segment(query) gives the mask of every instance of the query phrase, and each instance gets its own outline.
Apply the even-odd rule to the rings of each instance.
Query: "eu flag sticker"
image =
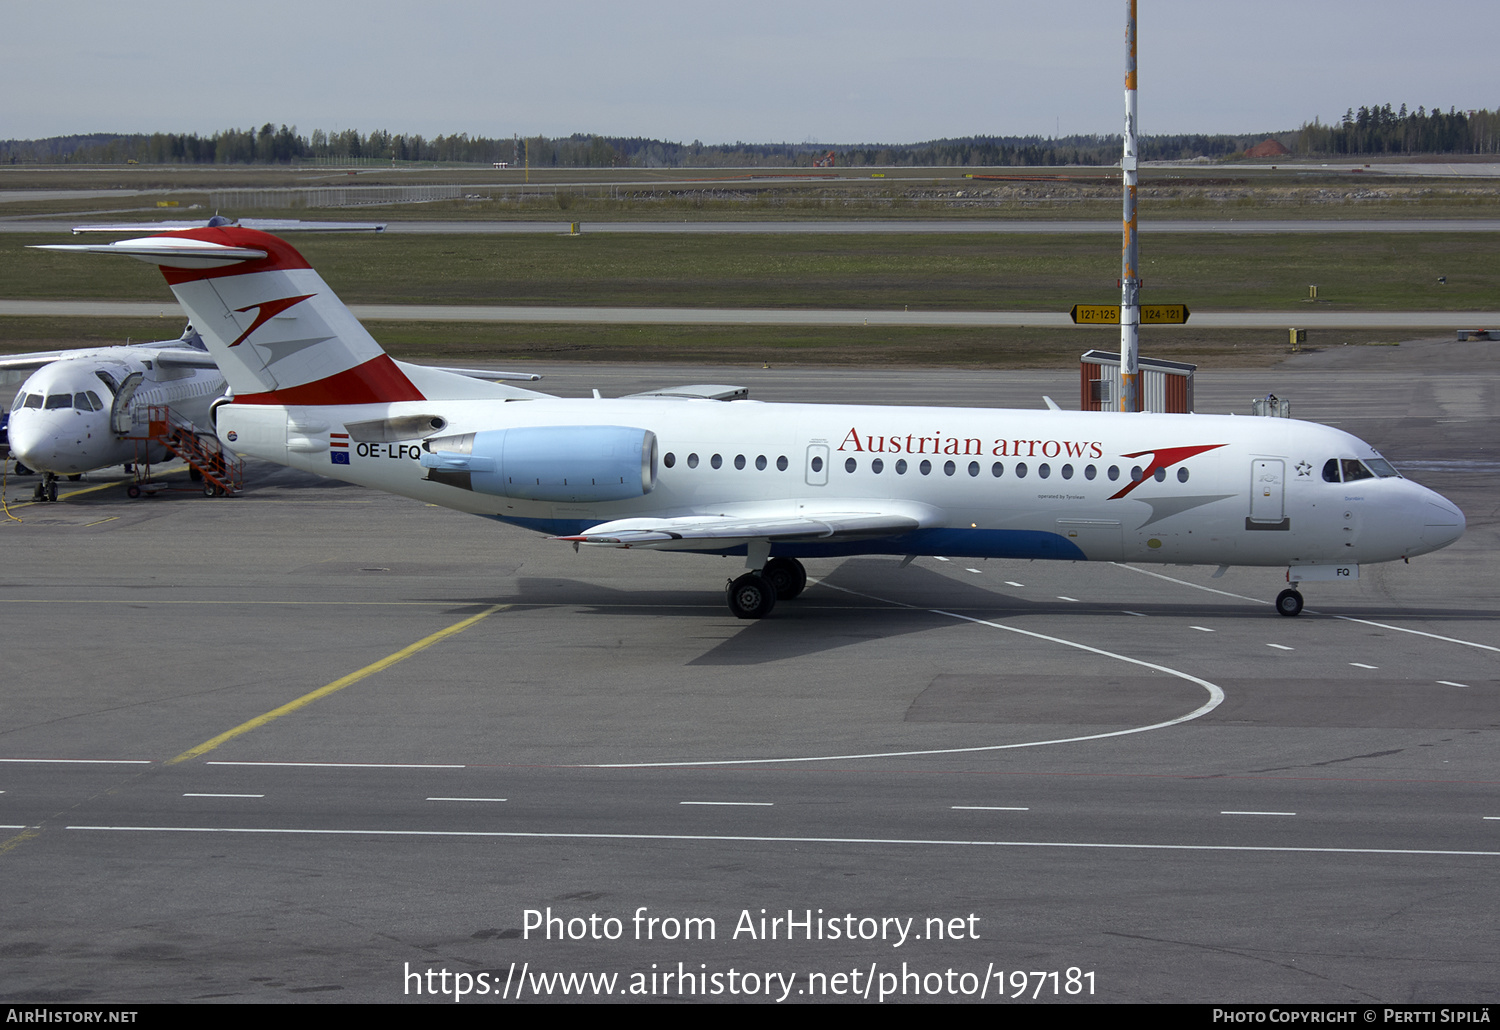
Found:
[[[350,457],[348,451],[334,450],[331,453],[331,460],[332,464],[350,465]]]

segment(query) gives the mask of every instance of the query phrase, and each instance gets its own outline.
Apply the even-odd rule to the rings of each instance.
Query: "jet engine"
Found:
[[[424,442],[419,464],[428,470],[426,480],[482,493],[526,500],[554,502],[597,502],[623,500],[648,494],[656,485],[658,440],[653,432],[637,428],[614,426],[543,426],[505,429],[431,438]]]

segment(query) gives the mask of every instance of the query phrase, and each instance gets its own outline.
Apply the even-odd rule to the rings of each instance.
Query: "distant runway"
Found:
[[[939,327],[1073,327],[1069,314],[1062,311],[911,311],[832,309],[763,309],[647,308],[477,305],[352,305],[350,309],[360,320],[583,324]],[[1347,312],[1290,310],[1265,312],[1192,311],[1189,325],[1194,328],[1381,328],[1428,331],[1500,327],[1500,311],[1466,312]],[[0,316],[59,317],[180,317],[176,307],[169,302],[86,301],[0,301]]]
[[[1029,235],[1098,234],[1118,236],[1122,228],[1117,220],[993,219],[836,219],[784,221],[608,221],[580,220],[583,234],[606,233],[666,234],[782,234],[794,235],[929,234],[1025,234]],[[1281,220],[1224,218],[1199,220],[1142,220],[1139,229],[1142,234],[1219,234],[1500,233],[1500,219],[1291,219]],[[401,234],[567,234],[573,224],[568,221],[450,221],[389,219],[387,232]],[[41,233],[66,232],[75,224],[102,224],[127,220],[124,214],[114,218],[73,216],[65,219],[0,219],[0,233]]]

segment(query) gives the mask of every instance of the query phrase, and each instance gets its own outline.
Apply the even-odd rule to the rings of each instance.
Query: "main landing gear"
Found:
[[[1303,597],[1299,591],[1289,588],[1280,593],[1275,602],[1276,609],[1280,615],[1294,617],[1300,614],[1303,609],[1304,603]]]
[[[753,569],[726,584],[726,601],[730,610],[739,619],[760,619],[769,614],[778,600],[789,600],[798,596],[805,589],[807,578],[805,569],[798,560],[787,558],[778,558],[763,562],[761,569]]]

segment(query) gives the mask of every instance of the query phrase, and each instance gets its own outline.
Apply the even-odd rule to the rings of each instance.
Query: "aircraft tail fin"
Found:
[[[239,404],[312,405],[412,401],[428,399],[408,375],[390,358],[297,250],[284,241],[261,231],[234,226],[218,226],[183,230],[107,244],[46,246],[39,249],[119,254],[156,264],[222,371]]]

